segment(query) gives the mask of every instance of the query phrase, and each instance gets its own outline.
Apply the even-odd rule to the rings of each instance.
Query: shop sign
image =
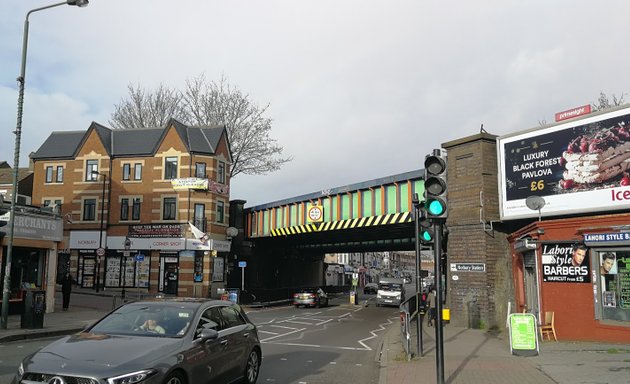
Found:
[[[538,355],[538,345],[536,319],[533,314],[509,314],[509,324],[510,346],[512,354],[519,356],[533,356]]]
[[[210,245],[210,249],[215,250],[219,252],[229,252],[231,247],[231,242],[229,241],[225,241],[213,239],[209,240]]]
[[[630,241],[630,232],[616,232],[614,233],[604,233],[588,234],[584,234],[584,241],[587,243],[596,243],[599,245],[613,244],[621,242],[625,242]]]
[[[177,179],[172,179],[171,184],[174,190],[208,190],[208,179],[196,178],[179,178]]]
[[[63,238],[63,227],[62,220],[53,218],[27,215],[23,215],[16,213],[14,225],[14,236],[17,238],[25,238],[37,240],[42,240],[61,241]],[[11,214],[8,214],[5,220],[9,220]]]
[[[590,269],[589,254],[588,250],[578,250],[573,246],[576,244],[566,243],[543,243],[541,248],[542,252],[542,273],[544,282],[588,283],[591,281],[590,274]],[[577,256],[582,253],[583,257]]]
[[[539,212],[526,207],[526,199],[531,196],[540,196],[546,203],[540,211],[541,216],[551,216],[565,214],[622,210],[630,208],[630,108],[626,107],[609,112],[590,115],[583,119],[499,137],[497,141],[499,168],[500,213],[502,220],[538,217]]]
[[[128,237],[145,238],[179,238],[183,237],[183,230],[182,225],[178,224],[147,224],[145,225],[133,225],[129,226],[129,230]]]
[[[149,240],[149,249],[166,250],[184,250],[184,239],[159,238]]]
[[[102,233],[103,238],[99,244],[99,236],[101,233],[100,231],[70,231],[69,248],[74,249],[80,249],[85,250],[89,249],[94,250],[106,244],[107,239],[104,232]]]

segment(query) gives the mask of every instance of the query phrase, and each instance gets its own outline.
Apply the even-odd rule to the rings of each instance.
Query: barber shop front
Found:
[[[538,221],[514,233],[510,240],[513,250],[513,272],[517,309],[533,313],[543,319],[546,312],[554,312],[554,325],[558,339],[621,342],[630,342],[630,224],[630,214],[621,214]],[[580,265],[575,265],[573,254],[575,248],[585,247],[586,251]]]
[[[616,342],[630,342],[630,213],[630,179],[627,172],[627,147],[630,143],[630,109],[626,106],[548,127],[512,134],[498,139],[499,185],[502,221],[529,220],[530,224],[524,226],[509,235],[517,310],[534,313],[542,324],[549,313],[553,315],[553,325],[558,339]]]

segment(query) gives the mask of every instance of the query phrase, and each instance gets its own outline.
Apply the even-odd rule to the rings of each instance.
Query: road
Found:
[[[367,306],[351,306],[347,297],[333,299],[330,306],[317,309],[278,307],[259,310],[250,310],[247,315],[258,327],[263,349],[263,364],[258,382],[263,383],[302,384],[359,382],[363,384],[377,384],[379,379],[379,357],[383,331],[393,322],[399,321],[397,307],[377,307],[373,305],[374,295],[360,297],[368,302]],[[0,383],[9,383],[22,359],[28,355],[58,338],[23,340],[0,344]]]
[[[393,321],[399,321],[398,311],[395,307],[355,306],[340,304],[341,299],[331,301],[331,306],[318,309],[284,307],[271,310],[251,312],[247,314],[259,328],[259,334],[263,347],[263,364],[258,382],[309,384],[316,383],[335,383],[358,382],[366,384],[379,383],[379,360],[383,332]]]

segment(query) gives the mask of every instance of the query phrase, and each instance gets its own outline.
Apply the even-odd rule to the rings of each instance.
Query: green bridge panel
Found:
[[[417,193],[421,199],[424,191],[423,170],[419,170],[342,187],[262,205],[246,208],[247,220],[246,236],[253,237],[286,236],[314,232],[403,223],[412,221],[413,217],[411,213],[413,193]],[[320,206],[323,211],[322,221],[312,222],[308,217],[308,211],[311,206]]]

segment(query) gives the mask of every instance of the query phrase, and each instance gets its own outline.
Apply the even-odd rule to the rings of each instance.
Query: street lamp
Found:
[[[10,277],[14,236],[15,214],[15,210],[17,201],[18,185],[18,173],[22,122],[25,80],[25,76],[28,36],[29,24],[29,17],[32,13],[62,5],[72,5],[80,7],[84,7],[88,5],[89,0],[69,0],[62,2],[53,4],[46,6],[33,9],[27,12],[25,19],[24,26],[20,76],[17,79],[19,87],[17,113],[17,121],[15,133],[15,142],[12,185],[12,195],[10,213],[7,250],[5,270],[5,275],[3,283],[3,288],[2,309],[0,319],[0,328],[7,329],[8,312],[10,289]]]
[[[97,171],[91,171],[91,174],[97,176],[99,175],[103,177],[102,190],[101,206],[100,223],[99,242],[99,246],[97,251],[96,272],[96,276],[95,289],[98,293],[100,289],[100,270],[101,258],[104,253],[104,250],[102,242],[104,225],[104,203],[105,193],[106,175]]]
[[[124,243],[123,263],[122,291],[121,294],[123,301],[124,301],[126,294],[125,288],[126,286],[126,270],[127,258],[129,255],[129,251],[131,247],[131,240],[127,237],[126,236]]]

